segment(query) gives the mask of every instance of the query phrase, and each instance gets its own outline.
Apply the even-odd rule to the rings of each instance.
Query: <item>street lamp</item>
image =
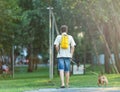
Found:
[[[53,41],[52,36],[52,11],[53,7],[49,7],[47,8],[49,11],[49,62],[50,60],[49,65],[49,75],[50,79],[53,79],[53,45],[52,47],[53,43],[52,39]]]

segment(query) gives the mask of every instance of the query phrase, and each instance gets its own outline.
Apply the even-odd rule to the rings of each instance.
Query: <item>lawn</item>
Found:
[[[26,67],[21,67],[19,68],[15,68],[15,72],[14,79],[9,77],[3,78],[4,77],[0,77],[0,92],[22,92],[26,90],[30,90],[44,88],[59,88],[60,86],[60,82],[59,77],[57,73],[56,72],[52,81],[49,80],[49,68],[47,67],[39,67],[38,70],[35,71],[31,73],[28,73]],[[89,70],[88,69],[85,75],[71,75],[70,82],[70,87],[75,88],[75,87],[79,88],[84,87],[98,87],[96,83],[97,81],[97,75],[93,73],[89,72],[91,71]],[[105,74],[108,78],[109,82],[108,87],[120,87],[120,75],[118,74]]]

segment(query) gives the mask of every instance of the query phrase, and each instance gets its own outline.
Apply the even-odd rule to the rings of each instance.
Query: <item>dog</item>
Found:
[[[102,74],[101,73],[98,77],[98,81],[97,82],[98,86],[107,86],[108,84],[108,80],[106,76]]]

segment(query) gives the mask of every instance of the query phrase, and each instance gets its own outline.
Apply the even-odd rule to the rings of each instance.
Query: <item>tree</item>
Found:
[[[22,45],[27,47],[28,48],[28,52],[30,60],[29,64],[28,71],[33,71],[34,67],[33,66],[32,57],[34,57],[38,55],[36,54],[42,53],[43,55],[49,53],[47,52],[48,48],[48,28],[47,30],[48,26],[48,20],[45,19],[49,18],[48,15],[49,14],[47,10],[47,6],[45,5],[47,5],[46,1],[32,0],[19,0],[19,5],[22,9],[22,13],[21,26],[22,28],[20,32],[18,32],[18,36],[22,36],[22,39],[20,41]],[[29,6],[28,4],[29,2]]]
[[[119,41],[118,41],[120,36],[118,35],[120,34],[118,30],[119,30],[119,11],[119,1],[117,0],[116,1],[110,0],[105,0],[107,1],[101,0],[86,0],[88,1],[82,0],[75,0],[74,2],[71,0],[67,1],[61,1],[62,8],[63,10],[62,11],[65,17],[64,18],[65,22],[68,24],[69,24],[71,32],[75,36],[82,30],[84,31],[86,35],[89,34],[91,34],[93,40],[89,39],[88,40],[89,43],[89,40],[94,41],[93,47],[97,49],[97,50],[94,51],[98,53],[97,55],[96,53],[97,57],[100,53],[105,53],[106,58],[105,61],[105,70],[107,73],[114,72],[119,72]],[[115,56],[115,61],[113,61],[111,55],[113,51]],[[109,34],[106,35],[104,34],[106,30],[109,30]],[[77,29],[76,33],[75,33],[72,31],[76,29],[72,29],[75,28]],[[82,25],[82,29],[81,29],[78,27]],[[110,29],[104,29],[107,28],[108,27]],[[106,27],[106,23],[108,26]],[[84,26],[86,27],[84,30]],[[78,39],[79,38],[75,39],[78,40]],[[92,46],[91,49],[92,51]],[[113,63],[115,62],[116,64]],[[72,20],[72,24],[71,22]],[[111,40],[112,42],[110,42]],[[112,43],[112,45],[110,44]],[[112,64],[110,63],[112,62]],[[115,26],[112,26],[113,25]],[[106,49],[103,49],[104,48]],[[110,61],[111,59],[111,62]],[[109,70],[111,71],[108,71]]]
[[[4,49],[5,55],[7,55],[12,56],[10,55],[11,53],[12,45],[14,44],[13,39],[14,33],[16,30],[18,26],[17,23],[19,17],[19,13],[20,9],[17,4],[17,0],[16,1],[14,0],[6,0],[8,1],[4,0],[0,0],[0,26],[1,24],[0,29],[0,49]]]

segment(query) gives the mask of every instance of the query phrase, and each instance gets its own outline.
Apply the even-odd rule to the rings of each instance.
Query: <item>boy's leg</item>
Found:
[[[70,75],[70,60],[71,59],[67,58],[65,60],[65,72],[66,82],[66,86],[69,87],[69,83]]]
[[[61,82],[61,86],[65,86],[64,79],[64,70],[59,70]]]
[[[65,86],[64,79],[64,59],[63,58],[59,58],[58,61],[58,68],[60,76],[61,83],[61,87],[64,87]]]
[[[70,72],[68,71],[69,72],[65,72],[66,80],[66,86],[69,87],[69,84]]]

